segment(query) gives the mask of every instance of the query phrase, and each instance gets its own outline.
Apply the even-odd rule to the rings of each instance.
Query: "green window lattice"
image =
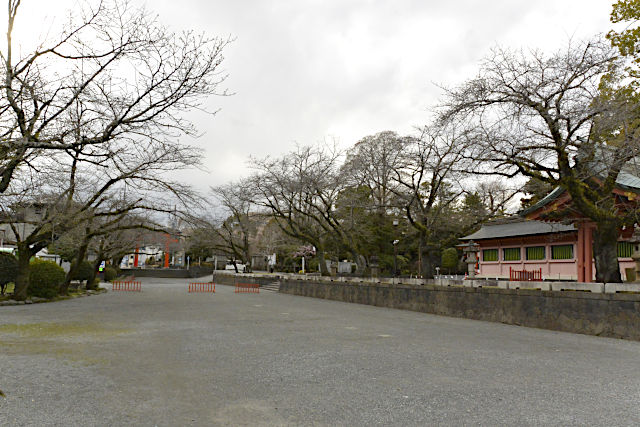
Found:
[[[551,247],[552,259],[556,260],[567,259],[573,259],[573,245],[557,245]]]
[[[545,258],[545,247],[543,246],[537,246],[535,247],[527,247],[526,250],[526,259],[529,260],[544,260]]]
[[[486,249],[484,250],[483,251],[483,261],[498,261],[498,249]]]
[[[626,258],[631,257],[631,256],[633,252],[633,246],[631,243],[627,242],[618,242],[617,245],[617,256],[620,258]]]
[[[504,260],[507,261],[517,261],[521,259],[521,249],[519,248],[504,248],[503,251]]]

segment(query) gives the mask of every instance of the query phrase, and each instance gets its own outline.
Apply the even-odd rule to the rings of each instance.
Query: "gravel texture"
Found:
[[[0,387],[7,399],[0,398],[0,425],[68,426],[311,425],[636,425],[640,423],[640,343],[497,324],[266,292],[258,294],[235,294],[232,287],[218,285],[216,294],[187,294],[187,279],[143,279],[143,293],[115,292],[53,303],[0,307]]]

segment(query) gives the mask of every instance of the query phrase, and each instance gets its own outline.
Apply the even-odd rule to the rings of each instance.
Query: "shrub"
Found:
[[[112,267],[111,266],[107,266],[104,270],[104,280],[106,281],[110,281],[114,280],[117,276],[118,274],[116,270]]]
[[[28,295],[43,298],[54,298],[58,293],[60,285],[65,281],[65,273],[63,269],[54,262],[35,258],[30,264],[29,285],[27,291]]]
[[[88,261],[83,261],[79,266],[78,270],[76,272],[73,276],[72,279],[74,280],[78,280],[85,281],[90,279],[92,275],[93,271],[93,264]]]
[[[448,248],[443,250],[441,256],[441,265],[443,269],[447,269],[449,272],[453,269],[456,269],[458,265],[458,251],[454,248]]]
[[[0,284],[6,284],[10,282],[14,282],[17,275],[18,268],[17,263],[17,259],[11,254],[4,252],[0,252]]]

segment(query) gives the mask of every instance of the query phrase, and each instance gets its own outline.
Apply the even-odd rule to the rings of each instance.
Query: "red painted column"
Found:
[[[584,268],[585,282],[593,282],[593,227],[590,223],[589,225],[585,225],[584,248]]]
[[[134,260],[134,267],[138,267],[139,257],[139,247],[137,244],[136,246]]]
[[[577,260],[577,278],[578,282],[585,282],[585,252],[584,254],[585,228],[584,223],[580,222],[578,225],[578,236],[576,260]]]
[[[164,268],[168,268],[169,266],[169,256],[170,236],[169,234],[165,234],[165,243],[164,264]]]

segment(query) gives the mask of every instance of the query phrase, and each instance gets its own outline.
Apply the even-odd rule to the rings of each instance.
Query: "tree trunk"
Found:
[[[419,249],[421,252],[421,272],[424,279],[429,279],[433,278],[433,265],[431,253],[431,248],[426,242],[426,237],[423,233],[419,235],[420,242]]]
[[[317,249],[317,253],[319,264],[319,265],[321,276],[330,276],[330,273],[327,267],[325,259],[325,251],[319,248]]]
[[[246,251],[244,252],[245,260],[245,268],[244,272],[249,273],[253,272],[252,271],[251,264],[251,257],[248,251]]]
[[[364,277],[366,268],[367,267],[366,258],[362,255],[358,253],[354,252],[352,252],[356,265],[356,275],[360,277]]]
[[[97,274],[97,271],[102,261],[102,255],[98,256],[93,264],[92,273],[90,277],[87,281],[86,288],[88,290],[93,290],[97,289],[95,282]]]
[[[17,247],[18,249],[17,257],[18,263],[18,270],[16,278],[13,299],[21,301],[26,300],[29,283],[30,261],[32,254],[27,245],[25,244],[18,243]]]
[[[67,295],[71,280],[76,274],[79,268],[80,264],[84,261],[86,254],[88,246],[88,242],[82,244],[79,248],[76,256],[70,266],[70,270],[68,271],[64,282],[60,286],[59,291],[61,295]]]
[[[619,226],[615,220],[610,222],[600,222],[594,232],[594,254],[596,270],[596,281],[603,283],[618,283],[622,282],[618,261],[617,252],[617,243],[619,232]]]

